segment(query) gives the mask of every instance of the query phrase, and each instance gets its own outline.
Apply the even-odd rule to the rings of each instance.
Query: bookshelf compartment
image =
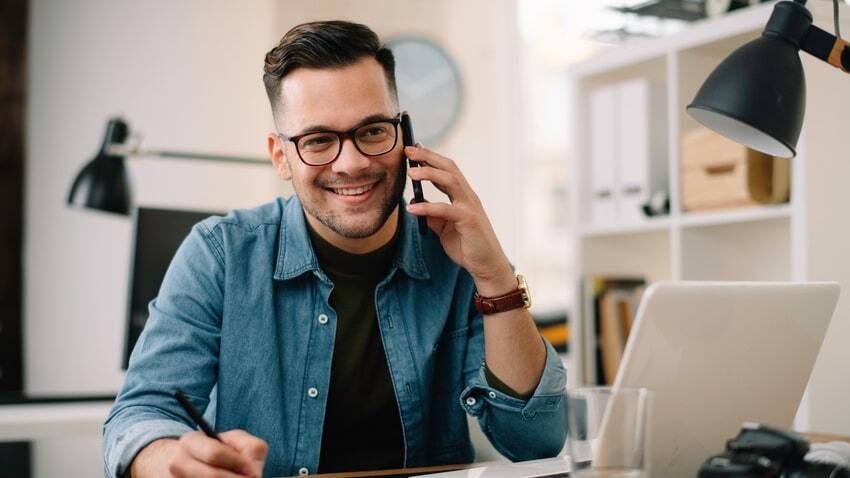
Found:
[[[684,227],[681,232],[682,263],[681,268],[682,279],[691,280],[787,281],[792,279],[791,268],[791,241],[790,222],[787,216],[757,221]]]
[[[582,78],[574,85],[576,106],[581,120],[576,122],[577,137],[585,139],[577,146],[578,159],[589,166],[576,171],[580,180],[576,184],[582,205],[578,220],[583,227],[606,228],[641,225],[648,220],[641,209],[654,193],[669,191],[667,112],[668,108],[667,71],[667,56],[663,55],[626,65],[620,69],[591,74]]]
[[[606,236],[585,237],[582,242],[583,257],[582,272],[583,276],[640,277],[650,282],[672,278],[670,243],[670,231],[666,230],[648,231]]]

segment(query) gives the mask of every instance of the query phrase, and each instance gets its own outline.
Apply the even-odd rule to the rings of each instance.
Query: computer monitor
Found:
[[[122,368],[126,370],[130,355],[142,331],[148,316],[148,303],[158,295],[160,286],[169,265],[178,248],[195,224],[212,215],[220,213],[162,209],[142,207],[136,210],[135,217],[133,256],[130,275],[127,323]]]

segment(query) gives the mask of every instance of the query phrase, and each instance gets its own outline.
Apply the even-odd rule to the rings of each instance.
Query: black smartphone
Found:
[[[404,146],[416,146],[410,116],[406,111],[401,114],[401,126]],[[417,180],[411,180],[414,194],[414,203],[418,203],[425,202],[421,182]],[[420,234],[426,234],[428,229],[426,216],[418,216],[419,230]],[[405,155],[408,162],[409,167],[420,167],[419,162],[412,160]]]

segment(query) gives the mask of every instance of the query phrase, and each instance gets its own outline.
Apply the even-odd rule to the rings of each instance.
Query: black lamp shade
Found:
[[[745,146],[773,156],[790,158],[794,156],[805,113],[805,79],[799,52],[801,48],[810,53],[815,49],[830,48],[832,44],[826,33],[812,27],[812,15],[804,6],[805,0],[781,1],[776,4],[761,36],[737,49],[718,66],[705,81],[687,110],[692,117],[707,127]]]
[[[708,77],[687,109],[688,113],[700,123],[724,136],[755,150],[774,156],[788,158],[793,157],[802,126],[805,110],[805,78],[797,46],[776,37],[763,36],[742,46],[725,59]]]
[[[72,186],[68,201],[69,205],[96,209],[104,211],[126,215],[130,214],[130,187],[124,163],[124,158],[100,154],[82,168]]]
[[[68,204],[72,206],[90,208],[125,215],[129,215],[131,207],[131,192],[123,157],[108,154],[109,146],[113,144],[121,144],[126,138],[128,130],[126,123],[116,117],[109,121],[103,145],[96,157],[84,166],[74,181],[68,199]]]

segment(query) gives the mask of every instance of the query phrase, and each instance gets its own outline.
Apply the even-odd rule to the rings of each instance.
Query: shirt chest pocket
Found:
[[[458,341],[467,337],[469,330],[465,325],[464,327],[457,329],[444,332],[436,342],[433,347],[433,351],[436,352],[441,349],[454,346],[456,345]]]

